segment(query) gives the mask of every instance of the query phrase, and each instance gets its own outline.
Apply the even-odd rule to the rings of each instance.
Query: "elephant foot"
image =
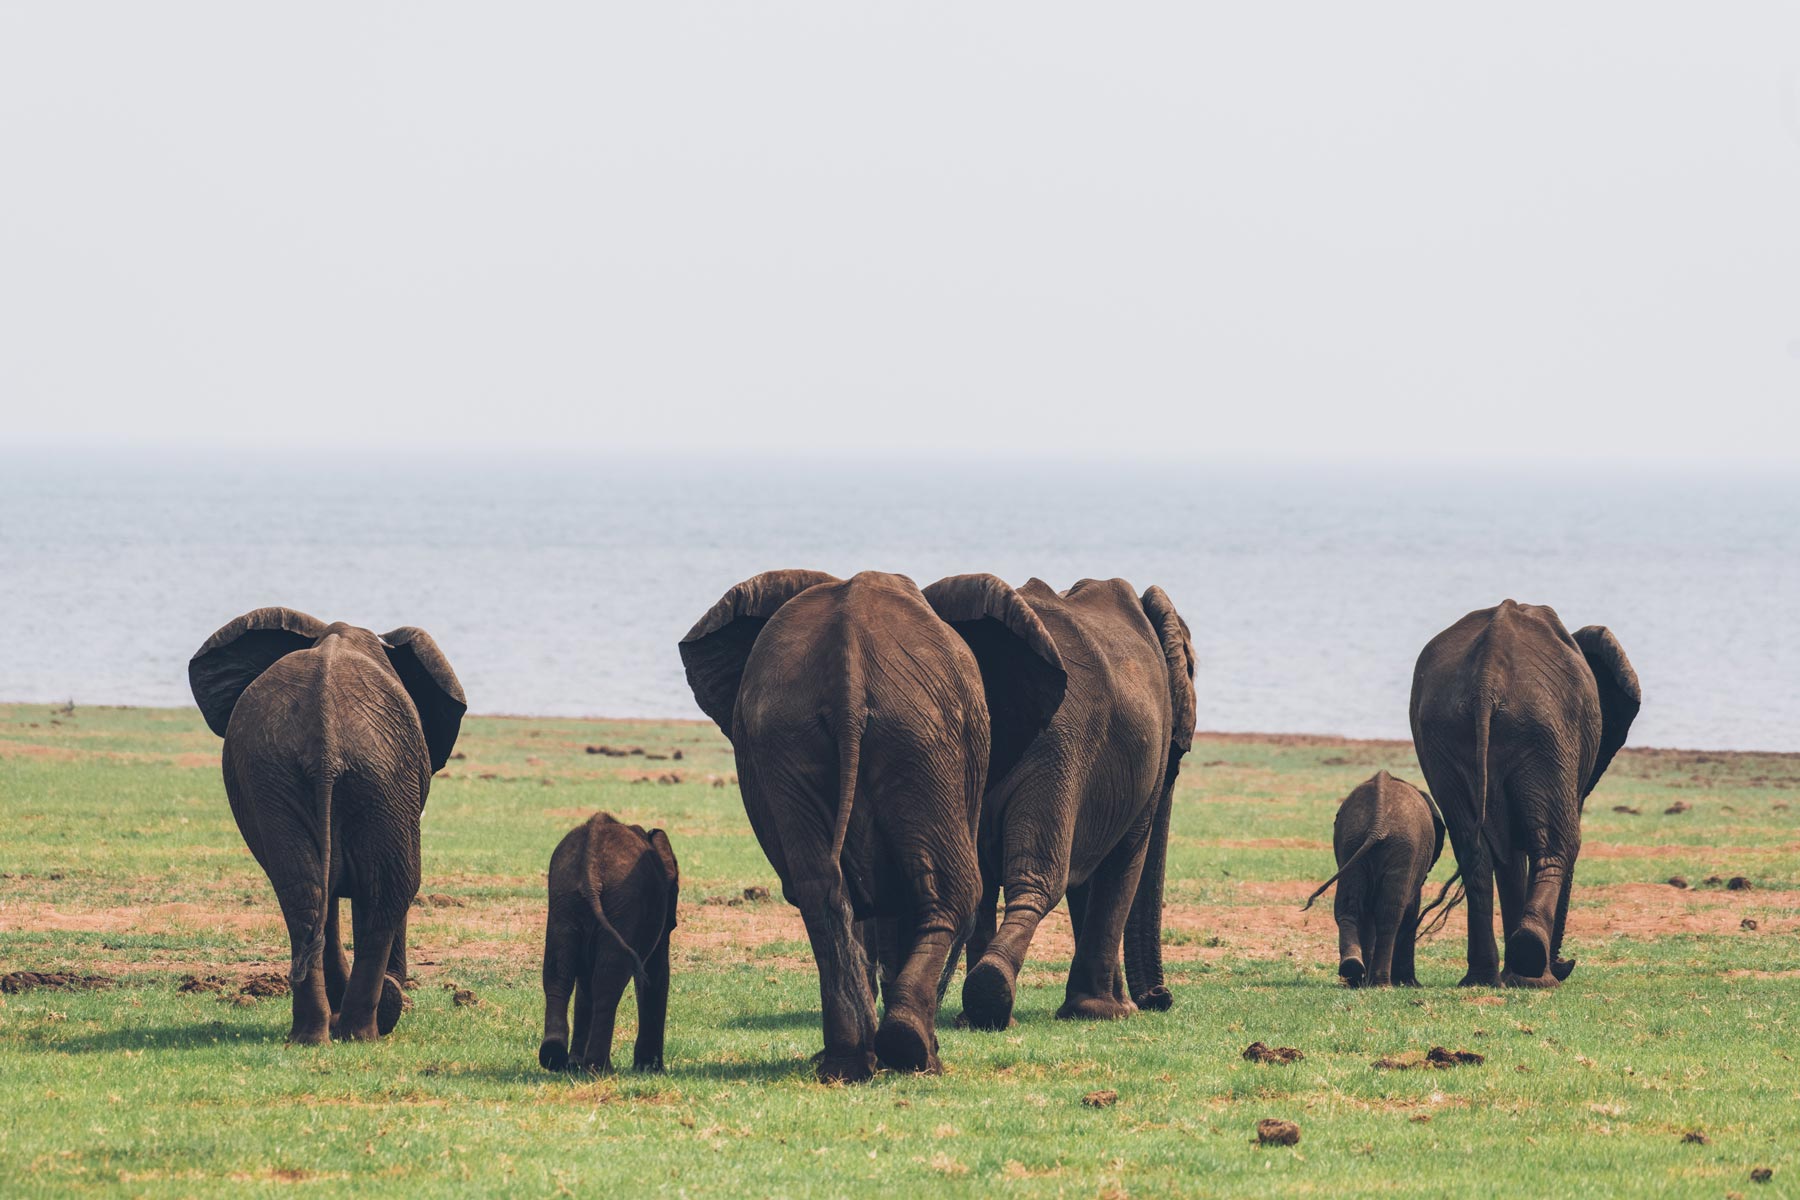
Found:
[[[644,1059],[638,1060],[634,1059],[633,1070],[640,1073],[664,1073],[665,1067],[663,1059],[659,1056],[653,1059]]]
[[[377,1005],[376,1022],[378,1033],[384,1036],[391,1032],[398,1022],[403,1011],[410,1007],[410,1001],[405,995],[400,981],[391,975],[386,975],[383,980],[382,991]]]
[[[874,1056],[866,1051],[859,1050],[848,1054],[822,1053],[815,1057],[815,1073],[820,1083],[854,1083],[863,1082],[873,1077],[875,1066]]]
[[[548,1071],[563,1071],[568,1064],[569,1056],[567,1047],[561,1040],[545,1039],[540,1045],[538,1056],[539,1065]]]
[[[345,1022],[342,1018],[333,1022],[330,1028],[331,1039],[335,1041],[375,1041],[380,1037],[380,1030],[372,1013],[369,1019],[353,1024]]]
[[[1109,996],[1080,996],[1068,998],[1055,1015],[1059,1020],[1121,1020],[1133,1015],[1137,1010],[1135,1004]]]
[[[573,1061],[576,1070],[597,1075],[612,1075],[615,1070],[609,1053],[596,1058],[591,1058],[584,1056],[578,1056]]]
[[[1533,979],[1547,975],[1550,962],[1549,942],[1547,937],[1529,922],[1523,922],[1507,939],[1505,953],[1505,968],[1507,973],[1529,979]]]
[[[875,1037],[874,1046],[875,1054],[881,1065],[891,1070],[936,1074],[941,1073],[941,1065],[936,1052],[935,1040],[924,1027],[902,1016],[890,1015],[882,1024]]]
[[[331,1027],[327,1025],[316,1027],[303,1027],[296,1024],[290,1031],[287,1037],[288,1044],[305,1045],[319,1045],[328,1044],[331,1039]]]
[[[1516,988],[1546,990],[1558,987],[1561,982],[1548,972],[1540,976],[1532,977],[1523,976],[1509,970],[1502,973],[1501,985],[1508,988]]]
[[[1575,968],[1576,960],[1570,959],[1566,960],[1558,959],[1551,964],[1551,973],[1559,981],[1566,980]]]
[[[1159,984],[1133,999],[1139,1011],[1165,1012],[1169,1010],[1173,1003],[1172,992],[1165,986]]]
[[[1001,1030],[1011,1026],[1014,1001],[1014,983],[1001,968],[985,958],[966,976],[963,992],[964,1015],[972,1028],[987,1030]]]
[[[1496,988],[1501,986],[1501,977],[1497,968],[1478,969],[1472,967],[1459,982],[1458,987],[1483,987]]]
[[[1338,975],[1349,987],[1357,987],[1363,979],[1365,972],[1364,963],[1358,958],[1352,956],[1341,959],[1338,970]]]

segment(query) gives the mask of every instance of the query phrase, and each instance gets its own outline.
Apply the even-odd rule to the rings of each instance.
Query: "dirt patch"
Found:
[[[460,898],[442,893],[432,893],[414,897],[413,906],[439,908],[461,908],[466,906],[466,902]]]
[[[1118,1100],[1118,1094],[1116,1090],[1107,1089],[1091,1092],[1083,1096],[1081,1101],[1084,1106],[1095,1108],[1106,1108],[1115,1105]]]
[[[1377,1060],[1371,1065],[1378,1070],[1447,1069],[1467,1065],[1480,1065],[1486,1060],[1484,1055],[1464,1050],[1450,1050],[1441,1046],[1435,1046],[1423,1054],[1414,1051],[1395,1056],[1385,1056]]]
[[[281,997],[289,994],[290,988],[289,977],[284,974],[273,972],[254,974],[246,979],[239,989],[239,994],[256,999]]]
[[[176,990],[181,993],[198,994],[224,993],[231,984],[225,976],[185,974],[179,982]]]
[[[1272,1145],[1287,1146],[1297,1145],[1300,1139],[1300,1128],[1296,1123],[1278,1119],[1263,1119],[1258,1122],[1256,1129],[1258,1145],[1267,1146]]]
[[[118,981],[108,976],[91,974],[83,975],[74,973],[19,971],[0,976],[0,992],[8,994],[18,994],[35,990],[88,990],[107,989],[116,986]]]
[[[1271,1048],[1261,1041],[1255,1041],[1241,1053],[1241,1058],[1254,1063],[1270,1063],[1280,1065],[1285,1065],[1305,1059],[1303,1052],[1294,1047],[1281,1047]]]

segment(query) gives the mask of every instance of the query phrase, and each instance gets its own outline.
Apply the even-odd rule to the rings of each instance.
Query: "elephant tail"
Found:
[[[1466,889],[1459,888],[1454,896],[1450,895],[1452,887],[1463,877],[1460,865],[1457,870],[1445,883],[1436,898],[1421,911],[1417,937],[1427,937],[1436,933],[1446,923],[1451,911],[1465,897]],[[1428,923],[1424,920],[1436,910],[1437,914],[1435,919]]]
[[[1317,899],[1329,889],[1368,852],[1376,845],[1378,839],[1368,836],[1347,861],[1343,863],[1336,872],[1308,897],[1302,911],[1309,910]]]
[[[320,865],[320,903],[313,915],[313,921],[307,929],[305,942],[295,950],[290,966],[290,985],[296,988],[307,980],[314,961],[322,961],[329,912],[333,903],[331,891],[331,873],[332,851],[331,826],[332,795],[337,774],[330,765],[321,765],[314,782],[316,830],[316,848]]]
[[[587,843],[583,857],[582,893],[588,904],[599,932],[608,937],[622,949],[631,962],[634,980],[642,995],[648,995],[648,973],[643,959],[610,921],[602,902],[604,883],[600,870],[601,847],[597,843],[597,827],[601,818],[597,816],[588,822]]]

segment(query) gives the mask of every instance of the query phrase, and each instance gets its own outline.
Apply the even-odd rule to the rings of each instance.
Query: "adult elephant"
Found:
[[[409,626],[384,635],[273,606],[248,612],[221,628],[204,643],[188,664],[191,690],[210,728],[223,738],[223,775],[232,812],[245,841],[275,890],[290,938],[293,1018],[289,1041],[314,1044],[338,1037],[368,1040],[391,1031],[401,1012],[406,971],[406,917],[420,883],[420,821],[432,776],[450,757],[467,704],[447,660],[427,633]],[[350,898],[356,957],[347,969],[339,932],[338,902]]]
[[[1166,1010],[1173,1001],[1162,976],[1161,941],[1164,871],[1174,783],[1195,728],[1194,660],[1190,632],[1163,590],[1153,586],[1140,597],[1124,580],[1083,580],[1062,594],[1035,578],[1016,593],[1054,639],[1067,670],[1067,690],[1048,727],[1038,733],[989,688],[995,752],[980,834],[984,886],[963,994],[965,1018],[976,1028],[997,1029],[1010,1025],[1018,975],[1039,922],[1067,893],[1076,950],[1058,1017],[1112,1019],[1143,1009]],[[963,575],[940,580],[924,592],[935,611],[967,640],[987,678],[1004,681],[1007,658],[984,614],[1013,591],[990,575]],[[1003,891],[1006,910],[996,929],[995,907]],[[1122,940],[1126,979],[1119,977]]]
[[[845,581],[820,572],[789,570],[759,574],[729,590],[681,641],[680,651],[696,701],[733,742],[745,811],[789,901],[800,910],[819,969],[825,1045],[816,1070],[823,1081],[865,1079],[877,1060],[892,1069],[938,1070],[935,1018],[943,989],[971,926],[981,883],[974,838],[990,757],[990,704],[1026,737],[1043,727],[1061,700],[1065,674],[1056,646],[1032,611],[995,579],[980,613],[992,665],[986,674],[966,645],[938,618],[910,579],[868,571]],[[864,921],[881,923],[883,1014],[877,1030]]]
[[[1426,644],[1415,669],[1410,702],[1411,727],[1420,764],[1447,823],[1467,890],[1469,968],[1462,985],[1556,986],[1576,965],[1560,958],[1570,891],[1581,842],[1580,820],[1585,801],[1624,742],[1642,701],[1638,679],[1617,639],[1604,626],[1589,626],[1570,634],[1552,608],[1508,601],[1469,614]],[[1506,948],[1503,976],[1492,925],[1492,900],[1498,883]]]

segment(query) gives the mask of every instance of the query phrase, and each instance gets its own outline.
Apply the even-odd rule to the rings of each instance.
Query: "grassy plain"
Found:
[[[745,887],[776,883],[746,826],[725,741],[704,724],[473,718],[425,813],[426,903],[413,916],[414,1008],[379,1045],[286,1047],[287,1000],[177,991],[182,975],[284,971],[287,951],[271,893],[232,825],[217,768],[218,744],[193,711],[0,705],[0,969],[110,975],[116,987],[0,995],[0,1192],[7,1194],[593,1195],[650,1190],[691,1196],[905,1194],[1020,1196],[1387,1194],[1781,1195],[1800,1181],[1800,938],[1800,757],[1628,750],[1590,803],[1567,948],[1581,966],[1556,992],[1460,990],[1462,917],[1420,951],[1423,988],[1357,993],[1337,986],[1329,904],[1302,915],[1299,901],[1331,870],[1330,825],[1337,799],[1379,767],[1418,779],[1409,744],[1298,738],[1201,737],[1183,775],[1175,819],[1167,948],[1175,1009],[1103,1027],[1053,1021],[1070,947],[1063,916],[1047,921],[1023,981],[1018,1027],[1000,1035],[953,1030],[955,983],[941,1029],[945,1075],[823,1089],[807,1065],[818,1044],[816,981],[799,921],[779,900],[742,903]],[[554,1076],[536,1067],[543,870],[557,837],[596,808],[669,829],[684,871],[666,1075]],[[1481,1066],[1379,1071],[1374,1060],[1440,1046],[1484,1054]],[[1253,1130],[1267,1116],[1299,1123],[1298,1146],[1259,1148]],[[1292,1066],[1251,1065],[1239,1053],[1254,1040],[1303,1050]],[[601,744],[682,758],[588,754]],[[1102,1089],[1118,1092],[1109,1108],[1081,1102]],[[1745,877],[1749,891],[1704,881]]]

